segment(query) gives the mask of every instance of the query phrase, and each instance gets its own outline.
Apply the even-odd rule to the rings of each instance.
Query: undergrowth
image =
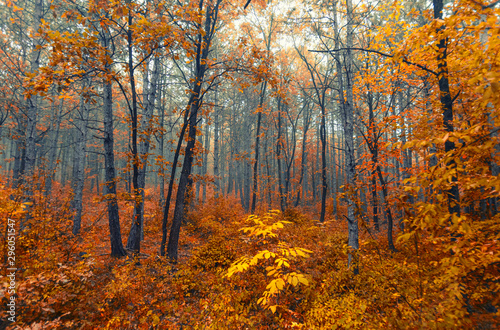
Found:
[[[361,247],[358,253],[360,274],[355,276],[347,267],[347,245],[346,224],[336,218],[319,224],[297,208],[283,213],[273,211],[249,216],[232,199],[212,199],[190,211],[190,222],[181,230],[181,261],[173,266],[158,256],[161,222],[161,212],[154,198],[146,199],[146,226],[145,239],[141,256],[116,259],[109,257],[108,233],[103,204],[87,196],[86,211],[81,235],[76,237],[71,234],[71,214],[68,197],[61,188],[58,200],[47,201],[42,194],[36,195],[24,231],[17,227],[19,234],[16,248],[18,316],[11,329],[31,328],[46,329],[78,328],[83,329],[358,329],[402,328],[431,329],[475,328],[492,329],[498,327],[498,255],[493,246],[477,248],[493,252],[488,263],[473,259],[470,253],[463,255],[470,259],[454,260],[435,238],[429,239],[424,235],[399,238],[396,253],[389,252],[383,235],[361,234]],[[4,232],[7,218],[15,218],[18,226],[26,216],[26,207],[19,197],[21,192],[2,186],[0,197],[1,227]],[[120,201],[122,230],[127,231],[131,214],[126,201]],[[5,294],[8,283],[2,278],[1,303],[5,305],[8,298]],[[461,274],[443,271],[443,266],[456,268]],[[5,234],[2,238],[2,246],[6,247]],[[464,273],[464,266],[473,267]]]

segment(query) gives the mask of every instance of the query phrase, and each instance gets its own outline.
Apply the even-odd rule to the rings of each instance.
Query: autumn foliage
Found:
[[[500,33],[498,1],[459,0],[447,2],[391,1],[375,4],[368,1],[251,2],[249,9],[242,9],[247,1],[91,1],[87,3],[8,0],[0,11],[0,248],[4,272],[0,284],[0,327],[10,329],[496,329],[500,327]]]

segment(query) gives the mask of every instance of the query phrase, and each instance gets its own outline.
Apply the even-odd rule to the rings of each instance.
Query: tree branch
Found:
[[[392,58],[395,56],[393,55],[384,53],[376,50],[353,47],[351,48],[342,48],[331,50],[309,50],[310,52],[325,53],[332,53],[345,50],[358,50],[377,54],[384,57]],[[423,70],[436,76],[438,75],[437,73],[430,69],[422,65],[415,63],[409,61],[405,59],[402,59],[403,62],[407,64],[415,66]]]

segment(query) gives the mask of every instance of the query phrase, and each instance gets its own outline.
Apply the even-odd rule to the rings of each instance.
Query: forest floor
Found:
[[[191,207],[181,231],[178,262],[174,264],[159,256],[162,212],[154,191],[147,191],[145,205],[145,229],[139,257],[114,258],[109,256],[109,233],[105,203],[102,198],[86,195],[82,234],[75,238],[71,233],[71,218],[68,208],[69,196],[60,196],[59,200],[33,206],[34,214],[30,231],[17,242],[16,252],[18,257],[17,289],[18,311],[16,322],[1,324],[11,329],[289,329],[324,329],[347,328],[351,329],[408,328],[469,328],[495,329],[500,321],[491,301],[461,307],[443,288],[437,265],[441,253],[423,253],[436,250],[432,242],[396,242],[398,252],[389,252],[384,225],[377,234],[360,221],[360,250],[354,255],[360,273],[356,276],[348,265],[347,226],[342,215],[345,210],[340,206],[337,215],[320,224],[314,209],[291,209],[283,213],[260,210],[251,218],[234,198],[208,199],[206,203]],[[122,235],[127,233],[133,209],[130,201],[119,202]],[[0,206],[5,210],[13,203],[4,197]],[[1,294],[0,299],[6,303],[7,296]],[[2,281],[4,289],[9,285]]]

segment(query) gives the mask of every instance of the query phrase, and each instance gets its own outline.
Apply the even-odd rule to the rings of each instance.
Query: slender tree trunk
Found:
[[[145,187],[148,157],[152,132],[152,120],[156,97],[157,84],[159,75],[159,57],[155,56],[153,63],[153,69],[151,75],[151,81],[144,79],[146,84],[143,88],[146,89],[143,102],[144,106],[144,110],[141,122],[141,140],[137,148],[138,121],[137,106],[137,95],[135,89],[135,80],[131,52],[133,48],[129,46],[129,69],[132,73],[129,76],[132,89],[132,131],[132,146],[134,162],[134,171],[133,178],[135,202],[134,213],[134,220],[129,233],[127,244],[127,248],[138,253],[140,250],[140,241],[143,240]],[[149,75],[149,68],[146,68],[145,75]],[[129,38],[131,43],[132,37],[130,31]]]
[[[33,193],[32,181],[35,173],[36,157],[37,124],[39,107],[38,97],[39,98],[37,94],[33,94],[30,98],[27,98],[26,126],[25,137],[25,166],[23,174],[24,180],[24,191],[26,202],[31,202]],[[36,36],[33,40],[33,49],[31,50],[30,67],[30,72],[33,73],[39,69],[41,52],[38,48],[40,41]],[[35,0],[34,14],[33,19],[33,31],[38,31],[43,17],[43,0]],[[31,217],[31,212],[28,206],[26,217],[21,220],[20,226],[23,230],[26,221]]]
[[[271,172],[271,166],[269,160],[269,152],[266,152],[265,163],[266,161],[266,168],[267,186],[266,188],[267,192],[268,208],[271,209],[272,205],[272,191]],[[267,149],[267,142],[266,144],[266,151]]]
[[[325,95],[323,95],[321,109],[321,120],[320,131],[321,149],[322,165],[321,169],[322,187],[321,207],[320,222],[324,222],[325,220],[326,209],[327,185],[327,179],[326,170],[327,166],[326,149],[326,111],[324,102]]]
[[[34,93],[27,101],[27,114],[26,121],[27,119],[26,132],[26,162],[25,175],[29,178],[33,176],[35,167],[36,155],[36,143],[37,133],[36,129],[38,110],[38,96]],[[36,37],[33,41],[33,48],[31,53],[30,66],[30,71],[34,72],[38,70],[40,65],[40,59],[41,51],[36,48],[40,45],[40,41]],[[33,30],[38,32],[43,15],[43,0],[35,0],[33,23]],[[31,189],[28,188],[30,196],[32,194]]]
[[[244,189],[244,202],[245,210],[249,211],[250,209],[251,189],[252,165],[250,160],[246,160],[248,161],[244,164],[244,174],[243,178],[244,182],[243,181]],[[248,146],[249,148],[250,150],[250,146]]]
[[[313,203],[317,202],[316,201],[317,193],[317,184],[316,186],[317,180],[317,176],[319,161],[320,140],[319,136],[318,136],[316,140],[316,154],[315,161],[312,173],[311,174],[313,198]],[[319,130],[317,130],[318,134],[319,134]]]
[[[260,139],[260,135],[262,116],[263,106],[265,98],[266,91],[267,85],[267,81],[264,81],[261,86],[261,90],[260,94],[259,105],[257,116],[257,124],[255,144],[255,157],[253,167],[253,185],[252,196],[251,213],[254,214],[255,210],[257,199],[258,175],[259,163]]]
[[[205,151],[203,155],[202,173],[203,177],[202,199],[202,203],[205,203],[206,199],[207,189],[207,184],[206,177],[208,173],[208,155],[210,151],[210,132],[208,123],[209,122],[205,123],[205,134],[204,147]]]
[[[85,82],[82,88],[82,94],[80,97],[80,102],[79,111],[77,115],[76,122],[77,137],[74,153],[73,164],[74,168],[73,187],[73,192],[74,194],[72,204],[75,213],[73,219],[73,228],[72,230],[74,235],[78,235],[81,227],[81,222],[83,202],[83,192],[85,177],[85,173],[87,134],[87,128],[89,116],[89,112],[86,106],[84,93],[86,93],[87,83]]]
[[[111,82],[105,78],[104,87],[104,104],[103,108],[104,116],[104,140],[105,176],[105,180],[104,195],[106,196],[108,212],[110,235],[111,251],[111,255],[118,257],[125,256],[126,252],[122,243],[116,191],[116,179],[114,161],[113,111],[112,87]],[[108,41],[107,37],[104,37],[104,43],[105,47],[108,47]]]
[[[165,158],[165,139],[164,134],[165,134],[164,130],[165,122],[165,105],[163,99],[163,94],[164,82],[162,78],[162,83],[159,85],[161,86],[159,90],[158,101],[160,104],[160,128],[161,132],[159,140],[159,154],[160,160],[158,173],[160,181],[159,183],[160,187],[160,196],[159,205],[160,209],[164,204],[165,198],[164,192],[165,194],[165,172],[164,168],[166,163],[164,162]]]
[[[309,127],[309,105],[307,104],[304,109],[304,124],[302,144],[301,155],[301,164],[300,175],[298,184],[298,188],[297,195],[294,206],[297,207],[300,203],[301,196],[308,192],[307,191],[306,180],[303,179],[305,178],[307,179],[306,167],[307,157],[307,152],[306,148],[307,142],[307,135]]]
[[[285,130],[287,138],[287,145],[289,148],[286,154],[286,158],[285,192],[285,208],[288,208],[289,199],[293,199],[290,192],[291,181],[292,173],[292,169],[295,176],[295,171],[292,167],[294,164],[295,155],[297,140],[296,138],[297,134],[297,125],[298,117],[297,121],[292,119],[290,115],[289,117],[291,124],[291,137],[289,138],[288,130],[285,126]],[[286,109],[287,113],[289,113],[287,107]]]
[[[160,252],[161,256],[165,256],[165,250],[167,239],[168,230],[167,226],[171,200],[175,178],[177,166],[184,137],[188,124],[189,112],[190,108],[189,105],[184,114],[184,120],[183,125],[180,132],[178,141],[172,164],[171,172],[167,195],[164,206],[164,209],[162,225],[162,237],[161,241]],[[192,103],[194,99],[194,95],[192,94],[188,104]]]
[[[438,69],[438,82],[440,93],[440,99],[443,115],[443,123],[446,131],[450,133],[454,131],[453,124],[453,100],[450,91],[447,62],[447,45],[448,41],[446,37],[439,35],[445,28],[444,24],[437,31],[439,38],[437,59]],[[460,198],[456,174],[451,179],[452,184],[448,191],[448,209],[451,214],[455,213],[458,216],[460,216]],[[442,20],[443,16],[443,0],[433,0],[434,14],[434,19],[438,20]],[[449,153],[455,150],[455,144],[448,138],[445,142],[445,152]],[[449,157],[450,160],[446,163],[446,167],[450,169],[457,167],[453,157]]]
[[[135,67],[133,59],[133,32],[132,30],[133,18],[131,10],[129,7],[127,37],[128,59],[128,68],[129,80],[131,91],[132,104],[130,109],[131,113],[132,145],[131,144],[132,150],[133,174],[132,179],[133,184],[134,210],[133,218],[127,242],[127,249],[134,251],[137,255],[140,251],[141,234],[143,219],[143,206],[144,206],[139,179],[140,174],[139,173],[142,166],[142,161],[140,158],[138,147],[138,114],[137,95],[135,79]]]
[[[236,178],[235,173],[237,170],[234,165],[235,163],[234,157],[235,149],[234,143],[235,139],[234,134],[234,129],[235,125],[234,120],[234,113],[230,112],[229,116],[230,126],[229,124],[230,129],[230,133],[229,134],[230,138],[229,147],[228,172],[227,187],[227,195],[231,195],[233,190],[233,183],[235,176]],[[237,189],[235,189],[235,196],[237,196]]]
[[[205,29],[204,34],[200,33],[196,44],[197,49],[195,78],[193,83],[191,95],[192,103],[188,104],[189,114],[189,127],[188,140],[184,154],[184,160],[177,191],[176,202],[174,213],[167,249],[167,255],[169,259],[175,262],[178,260],[178,244],[180,232],[180,228],[185,214],[185,207],[189,198],[188,193],[191,186],[190,179],[196,139],[198,111],[200,110],[202,104],[201,93],[204,78],[207,67],[207,60],[209,52],[211,40],[213,36],[218,13],[218,7],[220,2],[219,0],[212,6],[207,6],[205,17]],[[201,0],[199,10],[203,11],[203,2]]]
[[[22,139],[17,138],[15,144],[15,154],[13,172],[13,187],[14,189],[18,187],[22,182],[22,179],[24,174],[24,170],[25,166],[24,167],[25,159],[25,149],[26,151],[24,140]]]
[[[215,92],[215,107],[214,130],[214,147],[213,158],[214,166],[213,164],[214,179],[214,183],[215,197],[218,198],[220,193],[221,179],[220,181],[219,172],[219,131],[220,119],[219,121],[220,111],[218,106],[217,97],[217,89]]]
[[[367,87],[368,91],[368,97],[369,119],[369,126],[368,133],[370,137],[371,142],[369,146],[370,147],[372,164],[371,179],[371,194],[372,200],[373,222],[374,227],[376,231],[379,231],[378,205],[377,192],[377,180],[376,180],[378,161],[378,139],[376,130],[375,121],[373,110],[373,99],[372,95],[369,84]]]
[[[344,57],[344,67],[346,82],[346,97],[343,101],[343,118],[344,134],[345,164],[345,169],[346,185],[352,189],[355,182],[355,162],[353,110],[354,105],[353,92],[353,56],[352,52],[353,42],[353,9],[351,0],[346,0],[347,13],[346,44],[346,49]],[[354,197],[349,192],[346,197],[347,203],[348,240],[349,247],[355,251],[359,250],[358,233],[358,223],[354,213]],[[359,272],[357,261],[353,259],[353,254],[349,252],[349,264],[355,274]],[[335,48],[339,50],[339,35],[336,12],[335,15]],[[337,58],[338,77],[343,81],[341,69],[339,68],[341,61]],[[344,82],[340,82],[341,87]],[[341,88],[341,94],[343,89]]]
[[[64,102],[61,98],[58,108],[54,112],[53,122],[54,130],[53,137],[49,152],[47,168],[47,175],[45,183],[45,191],[44,193],[46,197],[51,195],[53,180],[54,182],[57,165],[57,154],[58,144],[60,132],[60,126],[62,117],[62,113]]]
[[[246,179],[245,176],[245,170],[247,167],[246,163],[238,162],[237,167],[237,177],[235,178],[236,182],[236,194],[238,194],[239,192],[241,206],[242,205],[248,212],[248,205],[245,204],[245,200],[244,189]]]
[[[331,147],[331,151],[332,155],[331,158],[332,164],[331,162],[332,174],[331,183],[332,187],[331,189],[331,193],[333,196],[333,215],[337,215],[337,201],[338,189],[338,185],[336,181],[337,173],[336,151],[335,134],[335,122],[334,117],[332,111],[332,130]]]
[[[177,261],[178,257],[178,242],[180,233],[180,229],[185,212],[185,206],[187,203],[188,196],[187,195],[188,191],[189,177],[191,174],[196,136],[197,124],[196,124],[199,107],[200,105],[199,100],[196,96],[190,108],[188,142],[185,149],[184,160],[178,185],[176,201],[173,218],[167,249],[167,255],[170,260]]]
[[[6,176],[8,181],[7,182],[8,186],[12,186],[13,170],[13,166],[15,161],[13,162],[9,162],[8,165],[7,175]],[[10,158],[14,158],[15,160],[15,152],[17,148],[16,147],[15,139],[11,136],[10,137],[9,157]],[[11,178],[11,174],[12,172],[12,176]]]
[[[282,147],[281,124],[281,100],[282,99],[278,98],[278,122],[277,127],[278,133],[277,138],[276,155],[278,170],[278,190],[280,203],[281,211],[284,212],[286,208],[284,197],[283,189],[282,174],[282,166],[281,153]]]
[[[380,182],[382,187],[382,191],[384,199],[384,205],[386,212],[388,223],[387,228],[388,246],[391,251],[395,252],[397,250],[396,249],[393,242],[393,218],[390,206],[388,200],[387,182],[385,180],[382,174],[381,169],[379,165],[377,165],[376,168]]]

